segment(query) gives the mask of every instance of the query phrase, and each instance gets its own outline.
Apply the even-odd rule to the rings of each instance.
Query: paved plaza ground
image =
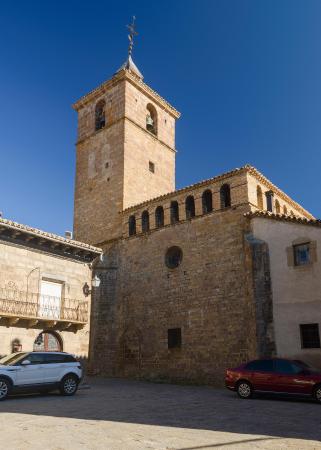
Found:
[[[13,397],[0,403],[0,449],[29,450],[101,449],[112,450],[193,450],[224,449],[321,449],[321,405],[306,401],[265,399],[241,400],[233,393],[226,390],[206,387],[180,386],[114,379],[91,378],[89,382],[91,389],[81,389],[74,398],[62,397],[57,394]]]

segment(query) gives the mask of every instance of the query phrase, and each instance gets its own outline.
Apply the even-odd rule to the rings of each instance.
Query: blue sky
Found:
[[[254,165],[276,184],[315,215],[321,217],[320,187],[321,139],[321,2],[317,0],[226,0],[98,1],[21,1],[2,2],[0,18],[0,150],[1,154],[0,207],[5,217],[43,229],[61,234],[72,227],[76,129],[76,113],[70,108],[73,102],[111,76],[125,60],[127,49],[127,32],[125,26],[135,13],[139,33],[134,50],[134,60],[148,83],[183,114],[177,125],[177,188],[182,187],[248,163]]]

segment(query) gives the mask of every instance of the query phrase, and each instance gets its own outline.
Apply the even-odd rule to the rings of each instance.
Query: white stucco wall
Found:
[[[251,218],[253,234],[255,237],[268,243],[269,248],[273,299],[273,310],[275,333],[277,352],[279,356],[301,359],[321,368],[321,349],[301,349],[300,324],[318,323],[321,334],[321,228],[317,226],[306,225],[259,217]],[[316,261],[309,265],[303,266],[289,266],[286,248],[292,246],[292,242],[299,238],[303,238],[307,241],[316,241]]]

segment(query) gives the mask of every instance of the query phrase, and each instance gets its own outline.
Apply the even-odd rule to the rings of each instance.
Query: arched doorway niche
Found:
[[[37,337],[34,342],[33,349],[33,351],[63,351],[63,344],[61,336],[57,332],[51,331],[42,331]]]

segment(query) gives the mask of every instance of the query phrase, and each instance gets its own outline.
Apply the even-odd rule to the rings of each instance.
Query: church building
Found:
[[[74,103],[78,118],[74,212],[74,234],[63,237],[0,218],[0,355],[22,350],[65,350],[86,358],[89,350],[89,369],[92,374],[180,382],[222,384],[225,370],[250,359],[277,355],[305,361],[321,368],[320,330],[321,324],[321,222],[270,181],[254,167],[248,164],[180,189],[175,187],[175,125],[181,114],[146,83],[132,58],[134,28],[130,26],[128,59],[111,78]]]
[[[175,125],[181,114],[177,110],[143,81],[143,76],[133,61],[130,47],[128,59],[112,77],[76,102],[74,108],[78,114],[78,129],[74,224],[75,239],[103,249],[103,256],[94,263],[94,272],[102,283],[93,295],[91,317],[90,370],[96,374],[203,383],[221,383],[225,369],[252,358],[280,355],[304,359],[320,366],[321,286],[321,245],[320,222],[252,166],[246,165],[181,189],[175,190]]]

